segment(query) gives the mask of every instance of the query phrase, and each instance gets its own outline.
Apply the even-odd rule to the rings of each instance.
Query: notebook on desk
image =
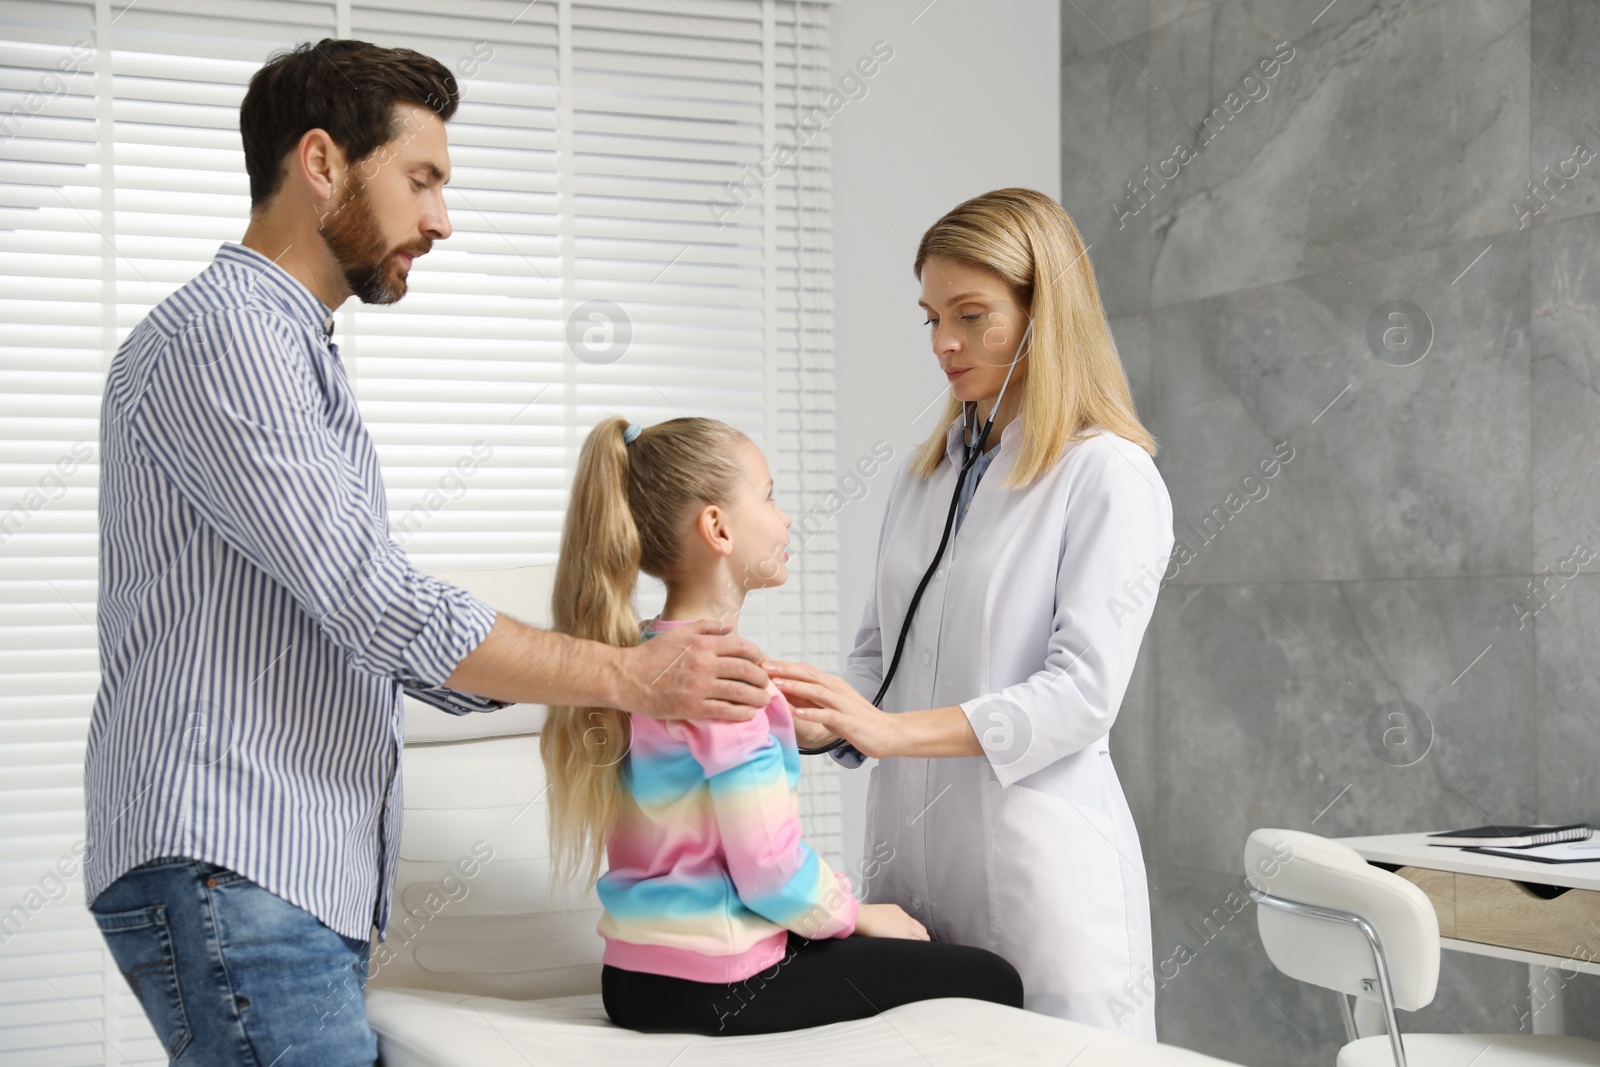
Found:
[[[1508,849],[1521,849],[1567,842],[1579,842],[1588,840],[1594,831],[1585,823],[1563,825],[1499,826],[1493,825],[1467,829],[1427,834],[1429,845],[1470,848],[1481,847]]]

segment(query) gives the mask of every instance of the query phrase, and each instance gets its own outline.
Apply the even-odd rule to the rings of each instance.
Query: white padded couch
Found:
[[[386,1067],[577,1067],[828,1064],[1072,1064],[1076,1067],[1219,1067],[1224,1061],[1013,1008],[973,1000],[947,999],[901,1006],[870,1019],[775,1035],[715,1038],[684,1034],[639,1034],[612,1025],[604,1013],[598,993],[602,942],[595,929],[600,907],[592,892],[575,901],[551,900],[546,889],[548,853],[543,775],[537,747],[543,709],[525,705],[461,719],[409,702],[404,755],[405,825],[389,940],[375,945],[366,1005]],[[537,625],[548,625],[549,568],[445,574],[500,609]]]

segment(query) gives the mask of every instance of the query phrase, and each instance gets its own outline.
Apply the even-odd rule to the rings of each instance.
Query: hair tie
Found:
[[[623,433],[624,444],[631,444],[642,433],[642,427],[636,423],[630,423]]]

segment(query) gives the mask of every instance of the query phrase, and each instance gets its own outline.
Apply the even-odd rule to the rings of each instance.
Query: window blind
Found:
[[[463,104],[448,128],[454,174],[446,196],[455,233],[413,268],[407,298],[383,309],[348,302],[334,334],[384,465],[392,528],[420,567],[439,570],[553,564],[576,454],[591,425],[612,413],[646,424],[681,415],[712,415],[744,430],[768,455],[781,505],[796,517],[788,584],[750,597],[739,629],[773,655],[837,666],[834,533],[819,506],[834,483],[829,136],[791,130],[829,91],[827,4],[794,0],[484,0],[334,0],[8,0],[0,15],[0,513],[0,1065],[163,1063],[158,1045],[85,909],[81,886],[83,745],[95,688],[96,462],[100,385],[116,346],[148,311],[243,233],[249,202],[236,114],[250,75],[276,50],[334,35],[415,48],[441,59],[462,86]],[[841,870],[837,769],[818,759],[801,780],[808,839]],[[792,160],[766,178],[755,177],[781,141],[797,147]],[[463,487],[446,473],[466,455],[485,456]],[[652,614],[661,590],[646,582],[639,607]]]

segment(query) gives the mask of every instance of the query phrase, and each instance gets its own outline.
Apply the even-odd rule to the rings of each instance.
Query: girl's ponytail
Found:
[[[622,648],[640,642],[641,623],[631,602],[640,565],[640,537],[628,501],[628,447],[623,438],[628,421],[610,417],[595,427],[581,450],[562,536],[552,598],[553,630]],[[549,784],[551,884],[582,876],[585,886],[595,881],[620,800],[616,770],[629,749],[628,713],[614,708],[550,706],[539,742]]]
[[[620,647],[638,645],[642,626],[632,601],[640,571],[671,582],[684,566],[683,547],[689,521],[705,505],[731,506],[742,471],[737,451],[749,439],[731,426],[709,418],[679,418],[649,427],[627,442],[628,420],[612,417],[598,423],[582,446],[564,526],[552,598],[553,630]],[[621,807],[620,768],[629,750],[629,714],[612,708],[550,706],[539,742],[549,785],[551,884],[582,878],[585,887],[595,881]]]

